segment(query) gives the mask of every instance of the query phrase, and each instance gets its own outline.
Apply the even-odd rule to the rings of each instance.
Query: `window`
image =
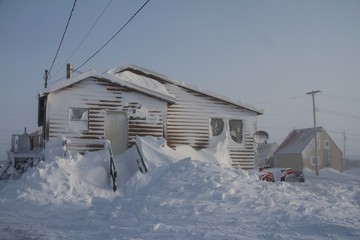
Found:
[[[70,108],[69,111],[69,118],[68,125],[71,129],[76,130],[88,130],[88,109],[80,108]]]
[[[212,130],[212,136],[218,136],[223,132],[224,124],[224,120],[222,119],[217,118],[213,118],[210,123]]]
[[[229,120],[229,127],[230,135],[233,141],[235,141],[237,143],[242,143],[243,139],[243,121],[241,120]]]
[[[87,121],[88,114],[88,110],[86,109],[77,109],[73,108],[75,109],[70,109],[69,112],[70,117],[70,121],[81,121],[85,120]]]
[[[316,165],[316,161],[314,160],[317,159],[313,156],[312,158],[311,156],[311,165]],[[318,162],[317,160],[318,164],[319,167],[320,165],[320,161],[321,163],[320,158],[320,157],[317,158]]]
[[[324,147],[325,149],[329,149],[329,142],[330,141],[326,140],[324,142]]]

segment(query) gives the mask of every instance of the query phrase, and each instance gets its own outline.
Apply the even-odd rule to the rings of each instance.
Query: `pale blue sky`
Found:
[[[222,0],[152,0],[109,45],[80,70],[84,72],[91,69],[101,72],[128,62],[253,105],[264,109],[266,113],[258,118],[258,128],[269,132],[271,141],[281,142],[293,128],[313,127],[311,97],[304,94],[313,90],[323,90],[316,97],[318,107],[317,122],[327,130],[339,147],[343,150],[343,137],[340,133],[345,130],[347,134],[346,151],[348,155],[360,155],[360,0],[256,0],[252,1]],[[43,87],[44,70],[50,68],[72,7],[73,0],[52,1],[48,0],[0,0],[0,101],[0,151],[9,146],[11,133],[21,133],[24,127],[35,128],[37,119],[37,91]],[[146,0],[113,0],[103,16],[83,44],[70,60],[75,68],[81,64],[114,34]],[[53,81],[65,76],[64,63],[108,3],[108,1],[78,0],[72,19],[56,62],[51,73]]]

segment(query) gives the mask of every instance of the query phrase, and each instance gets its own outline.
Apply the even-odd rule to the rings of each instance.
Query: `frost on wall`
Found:
[[[133,91],[110,82],[105,81],[93,78],[88,78],[61,90],[48,94],[48,102],[47,121],[49,128],[49,140],[58,136],[63,135],[72,140],[77,139],[89,141],[104,138],[105,130],[105,120],[106,112],[111,111],[124,112],[127,116],[129,124],[129,143],[132,142],[136,135],[146,134],[158,137],[163,137],[163,123],[167,105],[165,101],[149,96],[140,92]]]

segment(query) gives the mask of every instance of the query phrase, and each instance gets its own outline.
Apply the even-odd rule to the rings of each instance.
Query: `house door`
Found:
[[[114,155],[119,154],[123,152],[127,149],[128,141],[128,123],[127,114],[123,112],[116,112],[108,111],[107,113],[106,111],[105,124],[105,138],[111,141],[111,147]]]

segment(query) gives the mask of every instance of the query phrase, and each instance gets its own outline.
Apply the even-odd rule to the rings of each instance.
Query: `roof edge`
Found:
[[[162,100],[174,104],[176,101],[176,97],[170,94],[168,95],[149,89],[124,80],[112,74],[106,73],[99,73],[94,70],[92,70],[85,73],[79,75],[73,78],[63,81],[59,83],[46,88],[42,89],[38,92],[40,97],[56,91],[76,83],[87,78],[91,77],[100,79],[112,82],[119,85],[123,87],[129,88],[142,93]]]
[[[218,99],[227,102],[247,109],[257,113],[257,115],[262,115],[264,112],[264,110],[253,105],[242,102],[210,91],[181,81],[176,80],[156,72],[143,68],[133,64],[127,63],[126,64],[113,68],[107,71],[106,73],[115,74],[128,69],[142,72],[147,75],[151,76],[152,75],[165,81],[172,84],[186,88],[187,88],[194,91],[199,92]]]

